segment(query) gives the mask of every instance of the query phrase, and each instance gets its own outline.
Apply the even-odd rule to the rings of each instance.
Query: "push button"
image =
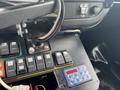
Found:
[[[27,68],[28,68],[28,72],[31,72],[36,71],[36,66],[34,57],[30,56],[26,58]]]
[[[44,55],[45,59],[46,67],[49,68],[53,68],[54,66],[53,58],[52,58],[51,54],[47,53],[49,54],[46,54]]]
[[[59,65],[65,64],[64,58],[61,52],[56,52],[55,55],[57,62],[58,66]]]
[[[65,62],[68,63],[73,63],[72,57],[70,55],[67,51],[63,51],[63,55],[65,59]]]
[[[15,54],[19,53],[19,48],[17,42],[11,42],[10,45],[10,54]]]
[[[7,77],[17,76],[16,75],[16,67],[15,60],[9,60],[11,61],[6,61],[6,71]]]
[[[42,55],[38,55],[36,56],[36,60],[37,68],[38,70],[45,69],[45,64],[44,59]]]
[[[9,48],[8,43],[1,43],[0,46],[0,55],[8,55],[9,53]]]
[[[27,72],[25,61],[25,59],[24,58],[21,58],[17,59],[17,74],[22,74]]]

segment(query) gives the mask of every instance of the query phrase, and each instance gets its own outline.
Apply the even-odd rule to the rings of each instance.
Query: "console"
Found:
[[[4,62],[5,75],[4,80],[6,83],[10,84],[31,78],[32,78],[48,73],[53,72],[55,75],[58,85],[58,86],[60,89],[69,90],[81,90],[79,89],[85,90],[89,90],[90,87],[91,89],[92,90],[97,90],[99,87],[99,80],[96,74],[88,57],[85,51],[81,41],[79,37],[79,34],[74,33],[70,34],[59,34],[57,35],[52,39],[47,42],[43,42],[39,45],[40,44],[36,44],[42,48],[43,49],[37,49],[36,48],[35,53],[30,54],[29,51],[28,45],[27,44],[25,38],[21,38],[17,33],[12,33],[7,32],[9,33],[3,33],[1,34],[0,47],[0,55]]]

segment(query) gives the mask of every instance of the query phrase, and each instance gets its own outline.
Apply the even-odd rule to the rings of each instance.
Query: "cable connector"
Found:
[[[5,88],[8,90],[30,90],[30,89],[29,85],[20,85],[11,87],[9,86],[0,78],[0,84]]]
[[[29,90],[30,89],[29,85],[21,85],[17,86],[13,86],[10,90]]]

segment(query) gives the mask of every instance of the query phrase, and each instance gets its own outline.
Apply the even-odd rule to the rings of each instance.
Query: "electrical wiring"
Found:
[[[27,85],[19,85],[17,86],[13,86],[12,89],[9,90],[29,90],[31,88]]]
[[[0,78],[0,79],[0,84],[5,88],[8,90],[11,90],[13,88],[9,86],[1,79],[3,78]]]
[[[42,36],[41,35],[41,34],[36,37],[32,37],[34,38],[31,38],[36,40],[37,39],[43,41],[49,40],[51,38],[59,31],[61,26],[64,19],[65,13],[64,1],[62,0],[56,0],[56,1],[58,4],[58,14],[53,26],[51,29],[52,30],[48,30],[50,31],[46,34]]]
[[[10,90],[29,90],[31,88],[27,85],[20,85],[11,87],[6,84],[2,79],[1,77],[0,79],[0,83],[5,89]]]
[[[42,90],[46,90],[45,86],[43,85],[37,85],[36,87],[35,85],[35,90],[39,90],[38,87],[42,87],[44,89]]]

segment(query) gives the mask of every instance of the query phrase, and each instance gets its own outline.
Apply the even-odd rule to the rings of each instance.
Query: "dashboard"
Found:
[[[97,76],[89,59],[82,43],[79,37],[80,32],[79,30],[72,33],[70,31],[66,32],[63,30],[70,29],[85,29],[93,27],[100,23],[107,14],[112,6],[112,0],[64,0],[64,6],[58,4],[56,0],[16,0],[4,0],[0,2],[0,57],[4,61],[0,60],[0,64],[1,66],[0,70],[3,70],[3,73],[0,73],[1,76],[3,76],[3,80],[7,83],[11,85],[16,82],[27,80],[31,78],[39,77],[42,75],[50,73],[54,73],[58,86],[62,90],[98,90],[100,82]],[[55,22],[52,22],[55,26],[52,27],[53,31],[57,26],[56,31],[58,32],[53,32],[52,38],[45,40],[38,39],[36,34],[40,35],[45,34],[49,27],[53,19],[56,18],[56,13],[58,12],[58,17]],[[60,21],[60,23],[56,23],[56,21]],[[48,37],[50,32],[52,31],[48,31]],[[0,88],[1,90],[5,90],[1,87]],[[62,20],[60,14],[62,13]],[[61,8],[64,7],[65,11]],[[39,79],[36,79],[37,83]],[[62,12],[59,12],[59,8],[60,10]],[[45,23],[47,19],[47,24]]]
[[[96,26],[97,24],[101,22],[101,20],[105,17],[109,10],[112,4],[112,3],[108,5],[107,6],[108,2],[105,0],[65,0],[65,6],[66,10],[65,19],[63,26],[66,28],[70,26],[74,28],[77,28],[75,27],[80,28],[80,27],[83,28],[88,28]]]
[[[65,19],[62,26],[63,29],[72,28],[87,28],[92,27],[99,23],[106,15],[110,9],[110,8],[112,5],[112,0],[64,0],[65,8]],[[0,27],[1,29],[15,24],[17,23],[17,24],[21,22],[28,20],[26,19],[31,19],[39,16],[43,16],[51,13],[53,10],[55,6],[54,3],[56,2],[53,0],[40,0],[42,1],[38,4],[39,3],[33,3],[25,4],[27,3],[20,5],[22,4],[15,6],[8,6],[4,8],[1,8],[0,19]]]

